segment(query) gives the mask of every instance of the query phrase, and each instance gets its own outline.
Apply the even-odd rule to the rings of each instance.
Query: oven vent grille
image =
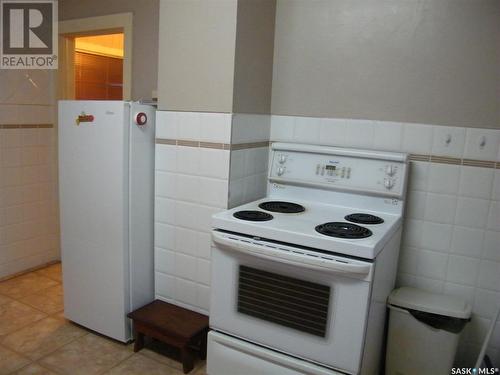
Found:
[[[330,295],[330,287],[253,268],[247,266],[239,265],[238,312],[294,329],[322,337],[326,336]]]

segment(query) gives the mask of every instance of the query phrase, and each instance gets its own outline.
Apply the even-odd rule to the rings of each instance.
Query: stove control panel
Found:
[[[358,154],[345,151],[346,155],[329,154],[277,149],[271,153],[271,161],[269,177],[271,181],[288,182],[296,184],[313,185],[324,188],[359,191],[391,196],[402,196],[405,188],[407,167],[406,159],[400,154],[381,153],[357,150]],[[384,159],[384,155],[392,156]],[[402,158],[397,158],[398,154]]]

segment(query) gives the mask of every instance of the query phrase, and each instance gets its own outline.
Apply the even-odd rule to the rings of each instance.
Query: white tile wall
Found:
[[[464,154],[464,158],[470,159],[487,160],[497,160],[499,151],[498,146],[500,139],[500,133],[498,130],[490,129],[482,129],[468,128],[466,132],[466,137]]]
[[[250,143],[257,142],[268,141],[270,136],[270,115],[250,114],[233,114],[231,143],[234,144]]]
[[[231,129],[232,115],[227,113],[182,112],[168,111],[157,111],[157,123],[162,125],[157,126],[156,137],[166,139],[176,139],[197,141],[225,143],[230,143],[231,139]]]
[[[496,307],[500,300],[500,170],[496,169],[424,162],[411,162],[411,168],[404,233],[400,257],[398,281],[399,285],[410,285],[437,292],[460,296],[469,301],[473,307],[473,319],[465,331],[459,353],[460,363],[469,365],[474,361]],[[271,116],[271,141],[314,143],[339,146],[358,147],[458,158],[495,161],[499,156],[500,130],[484,129],[470,129],[420,124],[408,124],[389,122],[340,119],[304,118],[285,116]],[[498,324],[488,352],[500,356],[500,324]]]
[[[0,278],[8,276],[59,259],[58,210],[56,188],[57,179],[55,129],[29,128],[19,129],[0,129]],[[53,82],[53,72],[41,70],[0,70],[0,124],[52,124],[54,111]]]
[[[233,151],[231,157],[229,195],[229,200],[228,207],[234,207],[264,197],[266,193],[268,156],[269,151],[268,147],[253,148]]]
[[[0,278],[55,260],[59,259],[58,232],[58,214],[56,190],[55,148],[52,138],[54,129],[0,129]]]
[[[495,129],[482,129],[393,122],[385,121],[307,117],[284,116],[274,115],[271,118],[271,126],[270,137],[271,141],[297,142],[341,146],[371,148],[380,150],[408,152],[418,154],[481,160],[499,160],[500,131]]]
[[[198,311],[207,313],[209,307],[211,239],[210,235],[212,214],[226,208],[257,199],[265,195],[268,147],[252,148],[232,151],[217,149],[156,144],[155,219],[155,281],[157,298],[176,303]],[[270,116],[248,114],[200,113],[157,111],[156,138],[239,144],[269,141]]]
[[[231,152],[229,195],[228,207],[233,207],[264,197],[266,193],[268,159],[269,147],[259,147],[239,150],[235,150]],[[241,114],[235,114],[233,118],[232,140],[232,144],[237,144],[269,141],[271,116],[267,115]],[[306,124],[301,124],[298,118],[299,126],[306,126]]]
[[[155,173],[155,279],[156,297],[161,299],[179,304],[197,311],[207,313],[209,308],[211,225],[211,215],[228,207],[230,151],[226,150],[158,144],[156,144]],[[231,119],[229,114],[175,112],[157,111],[157,138],[180,139],[221,143],[230,143]]]

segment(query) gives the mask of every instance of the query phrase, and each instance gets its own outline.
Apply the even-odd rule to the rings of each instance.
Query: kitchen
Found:
[[[500,7],[497,1],[431,1],[385,2],[329,0],[319,1],[291,0],[265,1],[133,1],[81,2],[66,0],[59,2],[59,21],[129,12],[133,14],[131,85],[130,100],[157,98],[155,164],[155,239],[154,297],[206,315],[210,310],[212,214],[266,197],[270,146],[277,143],[329,146],[408,154],[409,174],[396,284],[459,297],[472,305],[472,319],[462,335],[455,366],[473,367],[500,301],[499,208],[500,190],[499,157],[499,32]],[[2,187],[2,255],[2,278],[60,259],[57,177],[56,77],[52,71],[35,71],[32,75],[38,89],[10,71],[1,70],[2,91],[8,86],[16,92],[2,93],[0,128],[2,144],[2,181],[14,181]],[[19,164],[12,156],[34,146],[51,155],[33,166]],[[12,208],[32,205],[33,188],[40,206],[36,221]],[[487,354],[499,364],[500,338],[497,324]],[[34,231],[27,239],[15,231],[47,226],[43,236]],[[35,174],[36,181],[19,182],[18,169]],[[36,128],[21,129],[22,124],[38,124]]]

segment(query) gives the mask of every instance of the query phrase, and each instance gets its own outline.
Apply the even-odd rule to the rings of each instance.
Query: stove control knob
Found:
[[[285,163],[287,158],[286,159],[286,155],[280,155],[279,159],[279,163],[282,164],[284,164]]]
[[[389,176],[393,176],[396,172],[396,167],[393,165],[387,165],[385,169],[386,174]]]
[[[394,180],[387,178],[385,179],[384,180],[384,185],[386,189],[391,190],[394,185]]]
[[[283,167],[279,167],[277,171],[277,175],[280,176],[282,176],[284,174],[285,170],[285,168]]]

